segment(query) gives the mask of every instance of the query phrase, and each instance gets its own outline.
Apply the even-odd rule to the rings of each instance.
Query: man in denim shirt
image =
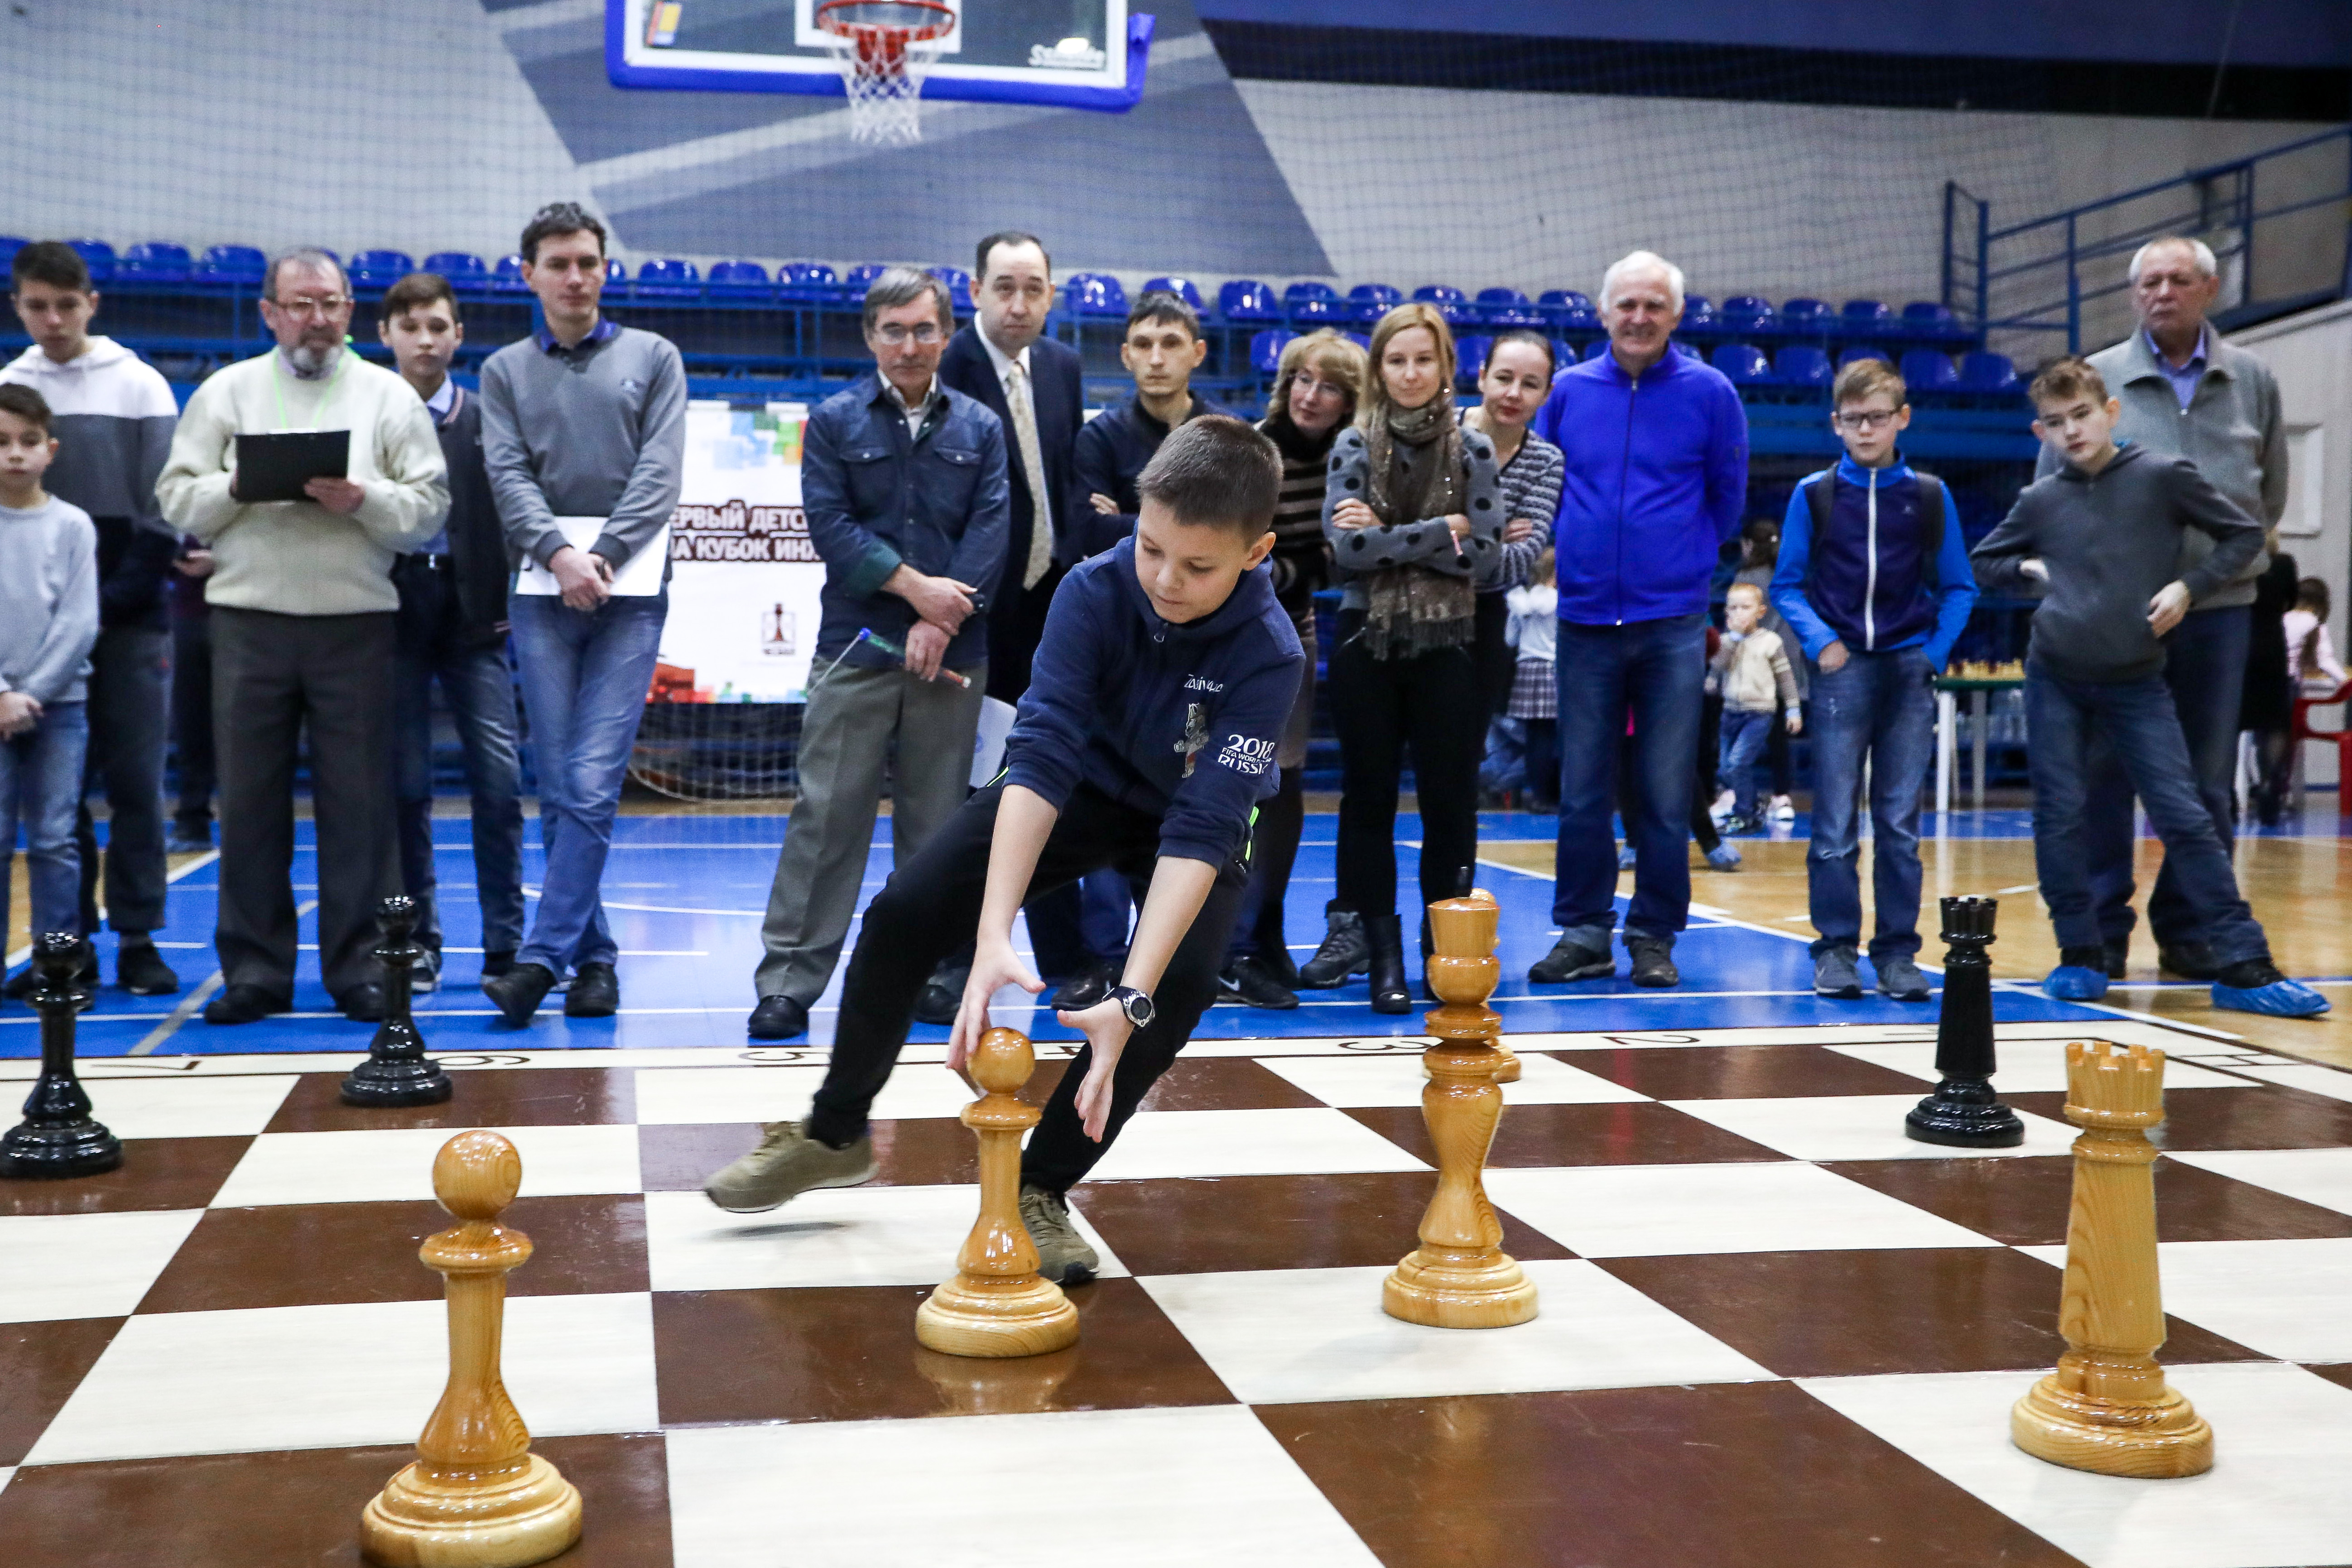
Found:
[[[800,790],[771,888],[749,1035],[761,1039],[788,1038],[806,1031],[809,1007],[827,986],[856,906],[887,763],[891,767],[894,862],[903,867],[965,798],[986,671],[986,598],[1001,574],[1009,531],[1009,483],[1004,430],[993,412],[940,382],[935,372],[954,323],[947,289],[925,272],[891,268],[866,292],[863,325],[877,370],[818,406],[804,427],[802,487],[810,538],[828,568],[815,658],[798,755]]]

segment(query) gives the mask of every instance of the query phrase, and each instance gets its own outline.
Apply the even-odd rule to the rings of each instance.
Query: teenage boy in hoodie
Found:
[[[2215,1007],[2298,1017],[2329,1010],[2326,998],[2280,973],[2234,879],[2228,854],[2203,803],[2164,671],[2166,637],[2200,596],[2229,582],[2263,550],[2263,528],[2214,488],[2191,460],[2113,439],[2120,406],[2089,363],[2070,355],[2051,362],[2031,384],[2037,436],[2062,453],[2065,466],[2025,489],[2007,519],[1972,553],[1977,574],[1989,589],[2041,594],[2032,621],[2025,684],[2037,871],[2062,951],[2043,989],[2058,1000],[2097,1000],[2109,984],[2084,847],[2086,782],[2095,738],[2111,745],[2145,807],[2219,967],[2210,995]],[[2214,541],[2210,552],[2179,573],[2184,530],[2194,527]]]
[[[165,585],[180,540],[163,516],[154,490],[177,424],[178,407],[164,377],[131,351],[88,330],[100,303],[82,258],[63,242],[39,241],[18,249],[11,265],[12,303],[35,344],[0,373],[0,381],[35,387],[51,410],[58,456],[44,480],[48,492],[87,512],[97,529],[101,625],[88,681],[86,780],[104,790],[110,812],[103,866],[106,919],[118,935],[116,979],[127,990],[142,996],[174,993],[180,983],[153,945],[153,933],[164,925],[167,879],[163,786],[172,660]],[[101,860],[87,802],[77,802],[75,834],[80,868],[79,929],[86,936],[97,929]],[[86,948],[85,982],[99,979],[94,951]]]
[[[1135,536],[1072,568],[1055,593],[998,779],[975,794],[869,903],[848,969],[826,1077],[806,1121],[770,1123],[761,1146],[710,1178],[705,1192],[730,1212],[770,1210],[809,1188],[863,1184],[877,1169],[867,1118],[907,1037],[916,993],[940,956],[971,941],[976,954],[950,1044],[948,1067],[961,1068],[990,1024],[989,1000],[1007,984],[1034,994],[1045,988],[1013,948],[1012,921],[1025,900],[1104,868],[1150,883],[1119,984],[1094,1006],[1055,1015],[1087,1041],[1051,1097],[1024,1153],[1020,1208],[1047,1278],[1067,1284],[1091,1278],[1100,1260],[1071,1224],[1065,1194],[1092,1168],[1208,1008],[1243,892],[1254,812],[1279,782],[1274,755],[1299,681],[1302,647],[1265,570],[1282,466],[1273,443],[1237,419],[1210,416],[1171,433],[1143,474]]]
[[[1967,624],[1979,593],[1958,522],[1943,483],[1907,467],[1897,443],[1910,418],[1906,383],[1888,362],[1865,358],[1841,370],[1833,387],[1832,423],[1847,454],[1839,464],[1801,479],[1790,501],[1769,595],[1811,665],[1815,791],[1807,858],[1816,994],[1847,1000],[1864,995],[1856,962],[1862,926],[1858,868],[1861,779],[1867,765],[1871,779],[1875,926],[1868,952],[1879,991],[1898,1001],[1927,1001],[1931,989],[1916,965],[1922,870],[1917,847],[1920,793],[1934,751],[1934,681]]]

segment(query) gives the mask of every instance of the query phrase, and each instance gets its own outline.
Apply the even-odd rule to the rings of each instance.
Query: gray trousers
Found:
[[[170,633],[158,627],[127,626],[103,629],[92,652],[88,694],[89,741],[84,789],[102,788],[110,810],[102,868],[107,918],[120,934],[146,934],[163,928],[167,878],[163,822],[163,769],[172,673]],[[80,859],[80,928],[85,934],[98,930],[101,855],[86,798],[78,808],[76,836]]]
[[[903,868],[967,797],[986,670],[984,664],[963,668],[969,689],[946,679],[926,682],[899,668],[877,669],[837,665],[808,696],[798,751],[799,791],[777,863],[762,931],[765,955],[755,972],[755,992],[813,1004],[829,984],[857,904],[887,765],[892,764],[893,864]]]

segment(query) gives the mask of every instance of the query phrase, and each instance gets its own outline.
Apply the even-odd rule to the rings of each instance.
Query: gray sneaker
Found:
[[[1910,955],[1903,954],[1873,961],[1879,990],[1892,999],[1907,1002],[1923,1002],[1930,999],[1931,990],[1929,983]]]
[[[733,1213],[753,1213],[774,1209],[800,1194],[814,1188],[852,1186],[866,1182],[877,1173],[870,1132],[844,1150],[805,1137],[798,1121],[767,1123],[761,1145],[709,1177],[703,1189],[715,1205]]]
[[[1859,999],[1863,994],[1854,950],[1849,947],[1834,947],[1818,953],[1814,959],[1814,991],[1820,995],[1842,999]]]
[[[1079,1234],[1071,1221],[1066,1197],[1035,1185],[1024,1185],[1019,1195],[1019,1207],[1024,1226],[1040,1255],[1040,1274],[1046,1279],[1064,1286],[1080,1285],[1095,1278],[1100,1268],[1099,1255]]]

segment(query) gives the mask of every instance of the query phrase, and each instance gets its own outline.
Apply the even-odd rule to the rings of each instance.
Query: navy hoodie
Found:
[[[1223,606],[1199,620],[1179,625],[1160,618],[1137,578],[1130,538],[1072,568],[1055,594],[1006,751],[1006,783],[1023,785],[1060,809],[1081,783],[1129,806],[1162,817],[1160,854],[1222,866],[1243,851],[1256,803],[1273,793],[1279,779],[1275,750],[1298,689],[1303,651],[1291,619],[1278,604],[1266,565],[1244,574]]]

